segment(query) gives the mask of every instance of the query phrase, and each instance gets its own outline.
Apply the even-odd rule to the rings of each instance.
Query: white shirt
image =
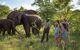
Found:
[[[50,27],[50,20],[49,22],[45,22],[44,27],[45,28]]]

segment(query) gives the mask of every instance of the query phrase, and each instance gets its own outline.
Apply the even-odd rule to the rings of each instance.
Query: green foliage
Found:
[[[66,18],[70,11],[71,6],[70,8],[69,4],[71,0],[54,0],[53,3],[54,6],[56,10],[56,14],[59,15],[60,18],[63,16]]]
[[[72,14],[73,14],[69,19],[71,25],[70,26],[72,34],[73,32],[78,33],[80,33],[80,10],[75,10],[77,11],[73,11]]]
[[[0,5],[0,17],[2,17],[6,15],[10,12],[10,8],[8,6],[4,5]]]
[[[35,0],[35,2],[31,5],[37,5],[39,7],[39,11],[38,9],[40,15],[45,19],[50,18],[52,18],[54,14],[56,14],[60,16],[60,17],[63,16],[67,16],[68,12],[69,14],[70,8],[69,4],[70,0],[65,0],[67,1],[63,0]]]
[[[56,10],[55,11],[53,4],[52,6],[52,2],[49,1],[51,0],[34,0],[36,1],[32,4],[35,5],[39,6],[39,10],[38,8],[39,12],[39,14],[45,19],[53,17],[53,13],[54,14]]]
[[[18,11],[24,11],[25,9],[21,6],[19,10],[18,8]]]
[[[64,7],[68,6],[69,2],[71,1],[69,0],[54,0],[53,3],[55,7],[56,8],[60,10],[66,8]]]

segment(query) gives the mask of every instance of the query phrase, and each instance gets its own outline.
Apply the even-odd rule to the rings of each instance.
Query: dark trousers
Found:
[[[48,42],[48,37],[50,28],[48,27],[49,28],[44,28],[43,36],[42,37],[41,42],[43,42],[43,41],[46,37],[46,42]]]

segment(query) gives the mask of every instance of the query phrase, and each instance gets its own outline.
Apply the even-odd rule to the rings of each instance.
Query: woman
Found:
[[[68,28],[69,22],[68,24],[67,20],[64,20],[63,24],[62,22],[62,37],[64,41],[64,45],[65,43],[64,47],[66,48],[66,47],[68,43],[68,30],[69,32]]]
[[[61,31],[60,27],[60,23],[58,19],[55,23],[55,34],[54,38],[55,36],[55,41],[58,47],[59,46],[61,45],[61,35],[60,31]]]

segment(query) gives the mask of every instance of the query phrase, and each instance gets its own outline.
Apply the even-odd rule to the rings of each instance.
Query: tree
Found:
[[[51,18],[52,17],[55,11],[54,6],[53,8],[52,2],[49,1],[51,0],[35,0],[35,2],[31,5],[37,5],[39,7],[38,11],[39,9],[39,13],[44,19]]]
[[[19,10],[18,8],[18,11],[24,11],[25,9],[21,6]]]
[[[32,4],[35,5],[39,6],[39,10],[40,14],[41,15],[45,18],[49,18],[53,17],[54,14],[58,14],[60,16],[65,15],[66,17],[66,13],[67,15],[70,9],[69,4],[70,0],[34,0],[36,1]]]
[[[71,0],[54,0],[53,3],[54,6],[56,10],[56,12],[60,17],[60,19],[63,15],[66,19],[66,17],[69,13],[70,9],[70,8],[69,4]]]
[[[72,11],[73,16],[72,14],[70,18],[69,17],[70,25],[70,32],[72,33],[76,32],[74,33],[80,33],[80,10],[74,10],[76,11]]]
[[[8,6],[4,5],[0,5],[0,17],[6,16],[10,11],[10,8]]]

